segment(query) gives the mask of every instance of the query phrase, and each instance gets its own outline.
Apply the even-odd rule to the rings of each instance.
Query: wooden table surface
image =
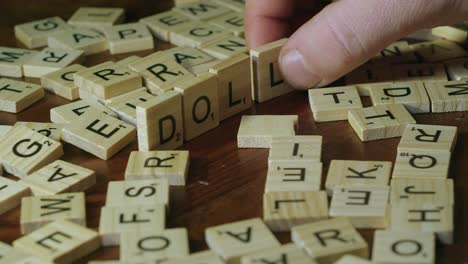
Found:
[[[267,170],[268,149],[237,149],[236,137],[241,115],[238,115],[221,122],[220,126],[193,140],[180,148],[190,150],[191,160],[187,186],[171,188],[171,205],[168,217],[168,227],[185,227],[189,230],[190,246],[192,252],[206,249],[204,238],[204,231],[207,227],[255,217],[262,217],[262,198]],[[315,123],[311,115],[306,92],[294,92],[262,104],[255,105],[243,114],[292,114],[299,115],[299,135],[322,135],[324,140],[323,150],[324,176],[332,159],[377,160],[394,161],[399,138],[362,143],[346,121]],[[168,9],[172,5],[171,1],[111,0],[64,1],[56,0],[16,0],[14,1],[0,1],[0,46],[17,46],[13,31],[13,25],[20,23],[57,15],[66,19],[81,5],[117,6],[126,8],[128,21],[135,21],[139,18]],[[463,227],[468,221],[468,206],[464,205],[468,198],[468,123],[465,118],[466,112],[441,114],[419,114],[414,116],[418,123],[459,126],[458,142],[453,156],[450,175],[455,181],[455,244],[447,246],[437,245],[437,263],[455,264],[468,262],[468,228]],[[96,185],[87,191],[87,219],[89,228],[98,229],[100,210],[104,205],[108,180],[123,180],[125,167],[130,152],[138,148],[135,141],[110,160],[103,161],[73,146],[66,144],[64,160],[84,166],[96,171],[98,176]],[[26,121],[49,122],[49,108],[68,103],[70,101],[48,93],[41,101],[19,114],[8,114],[0,111],[0,124],[12,125],[17,121]],[[0,216],[0,241],[11,242],[20,237],[19,222],[20,210],[18,208]],[[118,247],[106,247],[87,257],[84,261],[96,259],[107,260],[118,259],[119,255]],[[85,65],[90,66],[104,61],[126,57],[129,54],[113,56],[106,52],[88,57]],[[372,248],[373,230],[360,230]],[[289,241],[290,237],[289,233],[278,233],[278,238],[283,242]],[[158,41],[155,49],[169,49],[169,44]],[[136,55],[144,55],[152,52],[143,52]],[[38,82],[37,78],[26,80]]]

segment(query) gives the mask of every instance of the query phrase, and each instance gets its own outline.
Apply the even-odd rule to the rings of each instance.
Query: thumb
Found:
[[[280,69],[285,79],[294,87],[304,89],[327,85],[365,62],[394,41],[418,29],[454,23],[467,18],[468,12],[468,1],[462,0],[413,0],[409,1],[393,0],[341,0],[329,5],[295,32],[281,51],[279,61]]]

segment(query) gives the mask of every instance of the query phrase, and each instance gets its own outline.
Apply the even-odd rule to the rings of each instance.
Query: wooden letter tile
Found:
[[[272,248],[260,251],[260,252],[245,256],[242,257],[242,264],[272,263],[278,263],[310,264],[316,264],[316,262],[310,257],[306,255],[304,251],[293,244],[289,243],[278,247],[272,247]]]
[[[103,113],[94,113],[86,114],[75,120],[75,122],[66,126],[63,130],[62,138],[66,142],[76,146],[102,159],[107,160],[109,159],[122,149],[131,143],[136,137],[136,129],[132,126],[125,123],[112,117],[110,117]]]
[[[388,186],[392,168],[392,162],[386,161],[367,161],[345,160],[332,160],[330,164],[326,180],[326,189],[330,197],[331,196],[336,187],[340,185],[345,186]]]
[[[103,246],[108,246],[119,245],[121,241],[121,234],[128,232],[147,231],[147,232],[158,231],[163,231],[165,227],[165,206],[162,204],[155,204],[151,205],[128,206],[122,207],[102,207],[100,217],[99,232],[101,236]]]
[[[22,198],[31,195],[30,189],[26,186],[13,180],[4,177],[0,177],[0,215],[20,205]],[[0,261],[1,259],[1,252],[0,254]]]
[[[133,151],[130,155],[125,172],[125,180],[132,180],[155,179],[167,178],[169,185],[185,185],[186,178],[188,173],[189,161],[189,151],[155,151],[143,152]]]
[[[188,3],[183,5],[179,5],[174,8],[174,11],[179,12],[185,15],[191,19],[198,20],[208,20],[219,16],[229,12],[230,9],[222,5],[220,5],[214,2],[202,1],[193,1],[192,3]]]
[[[30,106],[44,97],[45,93],[43,88],[36,84],[29,83],[15,80],[2,78],[0,81],[0,111],[10,112],[11,113],[18,113]]]
[[[402,64],[400,65],[395,65],[391,66],[391,70],[394,81],[445,81],[447,80],[447,75],[445,71],[445,68],[443,64]]]
[[[26,197],[22,199],[21,206],[21,216],[20,221],[22,234],[28,234],[54,221],[61,220],[67,220],[79,225],[86,227],[86,218],[85,197],[85,193],[68,193],[59,195],[32,197]]]
[[[241,121],[237,136],[238,148],[268,148],[271,146],[272,138],[280,136],[295,136],[298,119],[298,116],[294,115],[243,115]]]
[[[158,52],[148,56],[129,65],[129,68],[139,73],[143,76],[145,85],[152,94],[160,95],[174,88],[174,84],[179,81],[182,82],[188,81],[195,76],[181,65],[174,61],[173,57],[168,57],[162,52]]]
[[[252,103],[251,93],[250,62],[249,56],[242,54],[237,54],[228,59],[224,60],[210,68],[210,73],[216,74],[218,83],[219,108],[220,116],[220,121],[228,118],[251,107]]]
[[[77,260],[91,253],[99,248],[101,243],[98,234],[94,231],[68,221],[60,220],[49,224],[29,234],[18,239],[13,242],[14,248],[19,250],[36,256],[46,261],[57,263],[69,263]]]
[[[431,107],[432,113],[454,112],[468,111],[468,81],[456,81],[452,82],[426,82],[425,85],[430,98],[432,103]]]
[[[61,139],[62,132],[63,126],[62,124],[46,123],[34,122],[18,122],[14,125],[17,126],[24,126],[37,132],[56,141],[60,141]]]
[[[119,181],[109,181],[106,199],[106,206],[118,206],[122,207],[129,206],[145,205],[162,204],[169,208],[169,185],[167,179],[153,179],[149,180]]]
[[[292,241],[298,246],[305,249],[308,255],[316,259],[317,262],[326,264],[330,264],[347,254],[367,258],[369,253],[368,250],[368,246],[366,242],[352,225],[350,221],[344,218],[336,218],[334,219],[326,220],[302,225],[292,228]]]
[[[83,58],[83,51],[79,50],[75,50],[52,48],[46,48],[34,56],[29,60],[23,64],[23,70],[24,76],[28,77],[32,77],[39,78],[46,74],[62,69],[67,66],[72,64],[81,62]]]
[[[218,84],[216,75],[210,73],[206,73],[191,79],[191,82],[178,82],[175,87],[175,91],[182,93],[184,128],[184,137],[186,140],[190,140],[218,126],[219,124],[219,113]]]
[[[322,173],[322,163],[318,162],[312,162],[309,160],[292,160],[288,161],[273,161],[269,162],[268,172],[267,174],[265,186],[265,193],[287,191],[293,192],[300,191],[316,191],[320,190]]]
[[[232,34],[226,30],[221,27],[203,22],[193,22],[175,32],[171,32],[170,39],[171,44],[178,46],[201,47],[203,44],[214,40]]]
[[[215,60],[215,58],[208,54],[196,48],[186,47],[177,47],[162,51],[162,55],[172,59],[179,64],[187,68],[210,62]]]
[[[122,66],[123,66],[127,67],[128,65],[141,59],[141,57],[140,56],[132,55],[128,57],[127,57],[116,62],[118,64]]]
[[[48,44],[49,48],[69,49],[73,49],[80,50],[84,51],[84,55],[89,55],[94,54],[108,50],[108,43],[104,36],[100,33],[96,31],[87,29],[79,28],[81,29],[73,29],[59,32],[48,37]]]
[[[205,232],[206,241],[211,250],[221,255],[227,264],[240,264],[241,256],[280,245],[280,244],[265,224],[258,218],[246,220],[223,225],[207,228]]]
[[[18,177],[22,178],[27,176],[46,165],[58,159],[64,154],[62,144],[46,137],[39,133],[27,128],[18,125],[8,132],[2,139],[0,143],[0,151],[1,163],[6,171]]]
[[[439,151],[448,151],[452,152],[455,146],[457,140],[458,134],[458,128],[454,126],[421,125],[419,124],[412,124],[407,126],[398,145],[398,149],[401,151],[406,150],[411,150],[415,149],[418,150]]]
[[[398,151],[392,176],[394,178],[421,178],[444,179],[448,177],[451,155],[450,151],[433,151],[414,149],[403,149]]]
[[[378,230],[374,233],[374,245],[372,255],[373,263],[380,264],[435,264],[435,239],[433,234],[429,233],[422,233],[407,231],[409,232],[398,232]]]
[[[1,138],[9,132],[13,127],[13,126],[4,125],[0,125],[0,141],[1,139]]]
[[[337,264],[374,264],[374,262],[368,261],[370,260],[360,258],[352,255],[345,255],[336,262],[334,263]]]
[[[5,264],[9,263],[22,264],[49,264],[52,262],[45,261],[39,258],[15,249],[10,249],[6,254],[2,256],[0,252],[0,259],[2,264],[5,263]]]
[[[46,74],[41,77],[41,86],[50,92],[65,98],[69,100],[74,100],[79,98],[79,94],[78,87],[74,83],[74,73],[87,69],[83,66],[78,64],[74,64],[59,70]]]
[[[27,177],[21,180],[22,183],[30,187],[35,196],[44,195],[50,195],[69,192],[78,192],[85,191],[96,183],[96,179],[95,172],[86,168],[63,161],[58,160],[52,163],[51,163]]]
[[[362,141],[367,141],[397,137],[401,136],[407,124],[415,124],[416,122],[414,119],[402,104],[395,104],[393,105],[384,105],[365,108],[352,110],[348,111],[348,120],[351,126]]]
[[[138,74],[121,65],[111,62],[106,62],[78,72],[74,74],[74,83],[80,89],[86,90],[101,99],[107,99],[124,94],[142,87],[143,86],[142,77]]]
[[[362,84],[377,83],[386,83],[391,82],[392,78],[389,64],[382,64],[375,65],[371,64],[366,64],[361,66],[345,76],[345,81],[347,85],[355,85],[358,89],[360,96],[369,96],[369,90],[366,86],[362,86]]]
[[[280,192],[269,192],[264,194],[263,201],[263,218],[265,222],[272,231],[289,231],[292,227],[303,224],[313,222],[319,220],[328,218],[328,201],[326,191],[288,192],[282,191]]]
[[[105,28],[121,22],[125,19],[125,11],[123,8],[95,7],[81,7],[67,20],[68,24],[78,27],[85,28],[92,28],[98,30],[102,30]]]
[[[191,254],[189,256],[177,258],[170,259],[162,263],[167,264],[224,264],[219,255],[210,250],[205,250],[207,251],[203,251]]]
[[[47,46],[47,37],[50,35],[61,31],[70,29],[70,27],[62,18],[55,16],[57,17],[52,17],[22,24],[16,25],[14,28],[16,38],[25,46],[31,49]]]
[[[230,32],[236,36],[239,37],[243,37],[244,35],[244,15],[243,13],[235,12],[230,12],[212,19],[208,21],[210,23],[220,27]]]
[[[418,59],[410,46],[407,41],[398,41],[393,43],[383,50],[377,54],[376,58],[384,61],[388,63],[396,64],[401,63],[417,63]]]
[[[15,77],[19,78],[23,76],[23,64],[39,52],[32,50],[21,49],[6,47],[0,47],[0,76]]]
[[[439,37],[452,41],[463,44],[467,42],[468,36],[468,27],[466,23],[459,23],[461,24],[457,24],[448,26],[443,26],[437,27],[432,29],[432,34],[438,37]]]
[[[189,255],[188,235],[186,228],[176,228],[172,229],[167,229],[163,231],[149,231],[151,230],[136,232],[126,232],[121,234],[120,251],[120,259],[124,261],[135,262],[158,262],[173,258],[179,258]]]
[[[139,22],[145,24],[150,29],[154,36],[161,40],[169,42],[170,40],[170,32],[175,32],[193,22],[193,21],[186,16],[176,11],[173,10],[161,13],[140,19]]]
[[[182,109],[182,96],[180,93],[173,91],[169,91],[148,101],[137,105],[136,109],[138,140],[138,146],[140,151],[146,151],[159,149],[162,150],[172,150],[178,148],[183,144],[184,138],[183,118]]]
[[[468,56],[468,53],[462,47],[457,44],[447,40],[441,39],[436,40],[427,42],[422,42],[411,45],[411,48],[417,52],[423,59],[424,61],[429,62],[436,62],[448,60]]]
[[[357,90],[355,86],[347,86],[343,87],[312,89],[308,90],[309,96],[309,101],[311,109],[313,113],[314,119],[317,122],[335,121],[342,120],[347,120],[348,116],[348,110],[362,108],[363,106]]]
[[[426,113],[430,112],[430,101],[424,86],[422,82],[409,82],[407,83],[397,83],[389,85],[383,84],[378,84],[374,86],[370,89],[370,95],[372,102],[374,106],[380,105],[395,104],[403,104],[409,112],[413,114],[420,113]]]
[[[391,180],[391,198],[390,200],[392,204],[418,202],[426,202],[454,204],[454,184],[452,179],[428,179],[396,178]]]
[[[209,42],[207,42],[201,45],[200,48],[207,53],[217,58],[221,59],[225,59],[232,56],[236,55],[240,53],[249,53],[245,39],[238,37],[229,35],[222,38],[219,38]],[[250,65],[249,68],[250,71]]]
[[[104,34],[109,42],[109,49],[111,54],[117,54],[145,50],[154,48],[154,44],[153,37],[148,29],[144,24],[138,23],[128,23],[130,24],[125,24],[114,26],[104,30]]]
[[[442,201],[438,203],[430,201],[429,202],[423,201],[425,202],[407,202],[391,204],[391,227],[388,229],[392,231],[409,232],[430,232],[435,233],[442,244],[453,244],[453,238],[454,221],[453,214],[453,204],[447,204]]]
[[[50,110],[50,118],[52,122],[56,123],[69,124],[75,121],[77,118],[90,111],[97,112],[101,112],[106,114],[112,117],[118,117],[113,111],[99,103],[91,100],[79,100],[74,102],[56,107]]]
[[[116,112],[120,118],[122,120],[134,126],[137,126],[136,108],[149,100],[156,98],[147,92],[146,89],[143,88],[109,99],[109,103],[106,103],[106,106]]]
[[[293,89],[283,80],[278,67],[278,59],[280,51],[283,46],[287,41],[287,39],[282,39],[277,41],[258,47],[250,51],[252,76],[252,94],[254,100],[261,103],[269,100],[273,98],[289,92]]]
[[[445,66],[450,80],[455,81],[468,80],[468,59],[464,58],[463,58],[444,63]]]
[[[321,158],[322,142],[322,136],[293,136],[289,137],[273,137],[268,158],[269,162],[276,161],[308,160],[320,162]]]
[[[335,186],[330,206],[330,217],[345,217],[350,220],[354,227],[359,228],[386,228],[389,223],[389,209],[388,205],[389,195],[389,186]]]

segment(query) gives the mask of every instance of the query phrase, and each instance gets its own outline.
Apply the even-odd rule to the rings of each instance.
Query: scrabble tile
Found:
[[[62,139],[66,142],[80,148],[85,151],[90,153],[104,160],[108,160],[109,159],[122,149],[131,143],[136,137],[136,129],[132,126],[125,123],[112,117],[110,117],[103,113],[93,113],[82,116],[74,121],[75,122],[67,126],[63,129]]]
[[[258,47],[250,51],[251,60],[253,99],[260,103],[267,101],[275,97],[282,95],[291,91],[292,89],[282,78],[278,65],[278,61],[280,50],[287,41],[287,39],[282,39],[277,41]]]
[[[208,23],[218,26],[230,32],[234,35],[238,37],[243,37],[244,35],[244,14],[240,12],[230,12],[209,20]]]
[[[348,219],[344,218],[335,218],[328,220],[323,220],[318,222],[310,223],[298,226],[292,228],[292,241],[298,246],[305,249],[308,255],[314,257],[318,263],[332,263],[347,254],[354,255],[359,257],[368,258],[368,246],[366,242],[356,230]]]
[[[328,201],[326,191],[289,192],[281,191],[279,192],[269,192],[264,194],[263,201],[263,218],[265,222],[271,230],[276,232],[283,231],[289,231],[292,227],[303,224],[313,222],[319,220],[328,218]]]
[[[85,193],[68,193],[59,195],[32,197],[26,197],[22,199],[21,206],[21,216],[20,221],[22,234],[28,234],[54,221],[61,220],[67,220],[76,224],[86,227],[86,218],[85,197]]]
[[[169,42],[170,40],[170,32],[175,32],[179,30],[189,24],[193,22],[191,19],[177,11],[172,10],[166,12],[160,13],[147,17],[140,19],[139,22],[145,24],[150,30],[155,37],[161,40]]]
[[[120,207],[130,206],[145,205],[162,204],[169,208],[169,184],[167,179],[152,179],[150,180],[118,181],[113,181],[109,182],[107,191],[106,202],[106,206],[122,206]]]
[[[445,71],[445,67],[441,64],[402,64],[400,65],[392,65],[391,68],[392,77],[394,81],[404,82],[413,81],[447,81],[447,75]]]
[[[249,56],[243,54],[239,54],[233,56],[218,63],[210,68],[209,72],[216,75],[218,84],[219,109],[220,117],[220,121],[228,118],[238,113],[250,108],[252,104],[250,75]]]
[[[239,12],[244,10],[246,5],[245,0],[215,0],[218,4],[223,5],[231,9],[235,10]]]
[[[345,81],[346,85],[360,84],[369,83],[390,82],[392,79],[390,68],[390,65],[384,63],[375,65],[371,64],[365,64],[359,67],[351,72],[345,76]],[[358,91],[361,96],[368,96],[365,89],[361,89],[360,90],[358,86]]]
[[[60,141],[63,127],[63,125],[59,124],[50,123],[32,122],[18,122],[14,125],[17,126],[24,126],[37,132],[56,141]]]
[[[298,120],[298,116],[294,115],[243,115],[241,121],[237,136],[238,148],[268,148],[271,146],[272,138],[280,136],[295,136],[295,133]]]
[[[121,260],[134,262],[145,261],[157,261],[155,262],[162,261],[173,258],[180,258],[189,255],[189,247],[187,230],[184,228],[176,228],[172,229],[167,229],[163,231],[148,231],[126,232],[121,234],[120,251],[120,256]]]
[[[203,22],[193,22],[179,29],[175,32],[171,32],[170,39],[170,43],[177,46],[200,47],[205,43],[209,42],[214,40],[232,34],[227,30],[226,30],[221,27]]]
[[[456,81],[452,82],[426,82],[425,86],[431,100],[431,109],[433,113],[452,112],[459,112],[468,110],[468,81]]]
[[[285,136],[273,137],[271,142],[269,155],[268,159],[270,164],[273,161],[281,161],[304,160],[308,160],[320,162],[321,158],[322,142],[322,136],[312,136],[293,136],[287,137]]]
[[[73,122],[79,117],[87,112],[92,111],[102,112],[108,115],[114,117],[118,117],[113,111],[99,103],[94,101],[88,100],[79,100],[74,102],[56,107],[50,109],[50,120],[55,123],[59,123],[68,124]]]
[[[414,263],[421,264],[435,264],[435,241],[434,234],[422,232],[422,233],[407,231],[409,232],[395,232],[391,231],[377,230],[374,234],[374,245],[372,255],[373,263],[380,264],[404,264],[410,264]]]
[[[151,205],[144,205],[120,207],[102,207],[100,217],[99,230],[102,240],[102,246],[108,246],[119,245],[121,241],[121,234],[128,232],[132,232],[134,233],[139,231],[152,232],[160,232],[164,230],[165,226],[165,206],[161,204],[155,204]]]
[[[0,139],[10,131],[13,127],[14,126],[4,125],[0,125]]]
[[[292,192],[301,191],[316,191],[320,190],[322,173],[322,163],[318,162],[312,162],[309,160],[289,160],[287,161],[273,161],[269,162],[268,171],[265,186],[265,193],[272,192],[288,191]]]
[[[407,41],[398,41],[393,43],[381,51],[376,55],[376,59],[384,60],[385,62],[392,63],[417,63],[418,59],[410,46]]]
[[[73,64],[62,69],[46,74],[41,77],[41,86],[50,92],[65,98],[69,100],[74,100],[79,98],[79,94],[78,87],[74,83],[74,74],[87,68],[83,66],[78,64]]]
[[[321,122],[343,120],[347,120],[348,116],[348,110],[354,109],[358,109],[363,107],[356,87],[352,86],[345,87],[330,88],[316,89],[310,89],[308,92],[310,105],[314,118],[315,122]]]
[[[14,28],[16,38],[24,45],[28,48],[32,49],[47,46],[47,37],[51,34],[70,29],[70,26],[61,18],[57,16],[44,19],[38,20],[17,25]]]
[[[167,179],[170,185],[184,185],[187,177],[189,164],[189,151],[155,151],[143,152],[133,151],[130,155],[125,172],[125,180]]]
[[[0,215],[20,205],[22,198],[31,195],[30,189],[26,186],[20,183],[10,179],[4,177],[0,177]]]
[[[108,50],[108,43],[104,36],[100,33],[96,31],[88,29],[80,28],[69,30],[59,32],[48,37],[48,44],[49,48],[69,49],[73,49],[80,50],[84,51],[84,55],[90,55],[102,52]]]
[[[42,87],[38,86],[40,85],[4,78],[0,80],[0,111],[3,111],[13,113],[18,113],[30,106],[44,97],[45,93]]]
[[[0,76],[15,77],[19,78],[23,76],[23,69],[22,67],[25,62],[29,60],[39,52],[32,50],[14,48],[6,47],[0,47]]]
[[[86,168],[60,160],[58,160],[47,165],[25,178],[21,180],[21,183],[30,187],[35,196],[48,195],[71,192],[81,192],[86,190],[93,186],[96,182],[96,177],[95,172]]]
[[[163,263],[165,264],[222,264],[224,263],[221,259],[217,254],[210,250],[205,250],[207,251],[203,251],[191,254],[189,256],[171,259],[168,260]]]
[[[27,254],[21,251],[14,249],[9,250],[6,255],[2,256],[0,254],[0,260],[2,264],[4,263],[27,264],[50,264],[51,262],[46,261],[42,260],[39,258],[30,254]]]
[[[428,150],[410,149],[403,149],[398,151],[392,176],[394,178],[421,178],[444,179],[448,177],[448,170],[449,172],[451,153],[448,151],[436,151],[428,152]]]
[[[382,187],[388,185],[391,173],[392,166],[392,162],[386,161],[369,161],[347,160],[332,160],[329,167],[325,185],[329,196],[331,196],[337,185],[338,186],[377,186]]]
[[[370,264],[374,263],[366,259],[361,259],[363,258],[356,257],[352,255],[345,255],[336,262],[334,263],[337,264]]]
[[[447,73],[449,77],[449,80],[454,81],[468,80],[468,59],[464,58],[460,59],[458,59],[449,61],[444,63]]]
[[[184,140],[184,134],[182,110],[182,96],[180,93],[173,91],[168,91],[166,93],[138,105],[136,107],[138,145],[139,151],[157,150],[155,149],[166,150],[176,149],[182,145]]]
[[[187,70],[181,65],[174,61],[173,58],[169,58],[161,52],[157,52],[146,57],[129,65],[129,68],[137,72],[143,76],[144,81],[144,85],[148,88],[149,92],[156,95],[160,95],[173,89],[176,82],[181,81],[179,82],[189,81],[194,75]]]
[[[376,85],[370,89],[370,97],[374,106],[378,105],[399,104],[403,104],[409,112],[413,114],[422,113],[430,113],[430,104],[431,104],[423,83],[421,82],[409,82],[407,83],[395,83],[390,85],[380,84]]]
[[[211,250],[212,250],[218,254],[225,260],[227,264],[239,264],[242,256],[248,254],[280,245],[280,244],[265,224],[259,218],[254,218],[227,224],[211,227],[206,229],[205,232],[206,241]]]
[[[362,141],[368,141],[387,138],[398,137],[402,135],[406,125],[417,123],[403,105],[399,104],[395,104],[393,105],[382,105],[352,110],[348,111],[348,120],[351,126]]]
[[[9,253],[13,250],[13,247],[12,247],[8,244],[0,241],[0,260],[1,260]]]
[[[331,217],[345,217],[349,219],[354,227],[359,228],[386,228],[389,224],[389,217],[390,211],[388,206],[389,194],[389,186],[342,186],[335,186],[330,206],[330,211],[329,213]]]
[[[128,65],[141,59],[141,57],[134,55],[132,55],[116,62],[119,65],[127,67]]]
[[[175,47],[164,51],[161,55],[165,55],[165,58],[172,58],[176,62],[186,68],[210,62],[215,60],[215,58],[208,54],[196,48],[186,47]]]
[[[270,263],[280,263],[309,264],[317,264],[313,259],[306,255],[304,251],[293,244],[289,243],[278,247],[274,247],[255,253],[242,257],[242,264]]]
[[[190,140],[218,126],[219,124],[219,111],[218,88],[216,75],[210,73],[206,73],[194,78],[189,82],[177,82],[174,89],[182,94],[182,98],[184,126],[184,137],[186,140]]]
[[[102,30],[115,24],[121,23],[125,18],[125,10],[122,8],[98,7],[80,7],[69,19],[67,22],[71,25],[80,28],[90,28],[98,30]]]
[[[222,61],[219,60],[216,60],[209,62],[185,68],[194,75],[197,76],[208,73],[211,68],[215,66]]]
[[[423,179],[401,178],[396,178],[391,180],[391,204],[419,202],[428,202],[450,204],[454,205],[454,183],[452,179]]]
[[[27,253],[37,256],[43,260],[58,263],[69,263],[77,260],[87,255],[96,250],[100,247],[100,240],[98,234],[94,231],[68,221],[60,220],[49,224],[29,234],[18,239],[13,242],[14,248]]]
[[[137,126],[136,107],[156,97],[147,92],[146,89],[140,89],[132,92],[126,93],[117,97],[112,98],[110,102],[105,105],[116,112],[120,119],[134,126]]]
[[[455,43],[447,40],[439,39],[434,41],[417,43],[411,45],[411,48],[415,50],[423,59],[424,61],[429,62],[435,62],[448,60],[463,57],[468,56],[468,52],[465,51],[462,47]]]
[[[199,47],[205,52],[217,58],[221,59],[225,59],[240,53],[249,53],[247,46],[246,40],[240,37],[228,35],[227,36],[213,40],[214,41],[206,42]]]
[[[82,89],[89,91],[96,96],[102,99],[108,99],[112,97],[118,96],[142,87],[143,85],[142,77],[138,74],[129,70],[125,67],[112,62],[106,62],[78,72],[74,74],[74,81],[75,85]]]
[[[176,6],[173,10],[177,12],[181,13],[194,20],[208,20],[219,16],[229,12],[230,9],[222,5],[218,4],[214,2],[202,1],[194,1],[194,2]]]
[[[139,51],[144,50],[153,49],[154,45],[153,36],[145,25],[141,23],[129,23],[110,27],[104,30],[104,34],[109,42],[109,49],[111,54],[116,54]]]
[[[353,85],[354,86],[356,87],[360,96],[370,96],[370,90],[377,86],[381,85],[390,86],[391,86],[395,83],[391,82],[380,82],[376,83],[365,83]]]
[[[56,160],[64,154],[62,144],[46,137],[39,133],[27,128],[18,126],[9,131],[2,139],[0,143],[0,157],[2,165],[6,171],[18,177],[23,178],[31,174],[35,171]]]
[[[436,27],[432,29],[432,34],[438,37],[439,37],[452,41],[463,44],[468,40],[468,25],[465,23],[461,23],[457,24],[448,26],[442,26]]]
[[[391,225],[389,229],[391,231],[406,232],[428,232],[435,233],[439,241],[443,244],[453,244],[453,224],[454,220],[453,215],[453,204],[447,204],[442,201],[437,203],[431,202],[416,202],[391,204]]]
[[[458,128],[454,126],[423,125],[421,124],[409,124],[405,129],[401,139],[398,145],[398,150],[410,150],[415,149],[433,151],[453,151],[458,137]]]

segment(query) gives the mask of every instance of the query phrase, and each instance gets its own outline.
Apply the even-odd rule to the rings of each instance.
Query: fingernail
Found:
[[[280,54],[280,60],[279,60],[281,72],[284,79],[295,88],[303,89],[307,89],[317,87],[321,83],[321,79],[306,63],[302,54],[296,49],[292,49],[290,50],[286,50],[284,54]]]

